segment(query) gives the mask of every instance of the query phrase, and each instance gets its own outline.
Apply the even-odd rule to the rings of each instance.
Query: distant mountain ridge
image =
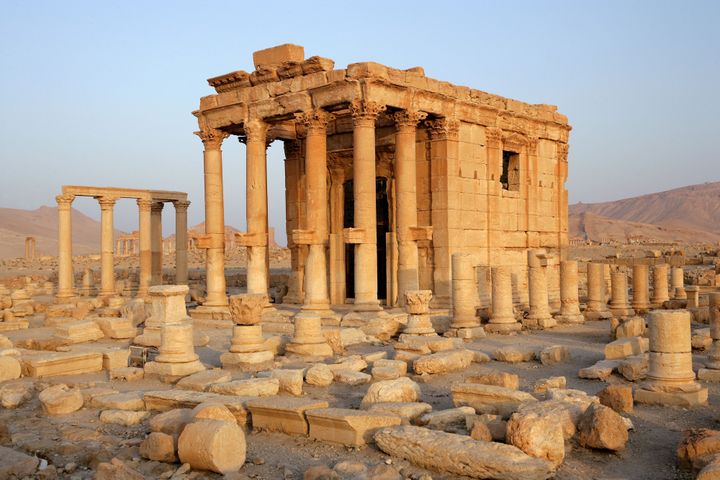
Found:
[[[602,239],[626,241],[632,238],[642,238],[647,240],[674,241],[688,243],[720,241],[720,182],[708,182],[645,195],[608,202],[596,203],[578,203],[569,206],[569,237],[587,238],[598,242]]]

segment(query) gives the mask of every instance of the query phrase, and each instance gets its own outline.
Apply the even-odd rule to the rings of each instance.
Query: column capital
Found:
[[[68,194],[62,194],[57,196],[56,197],[56,201],[58,205],[58,208],[63,209],[70,209],[70,208],[75,197],[74,195]]]
[[[244,122],[243,127],[245,133],[245,137],[239,137],[239,141],[243,143],[254,142],[264,142],[268,144],[272,141],[267,135],[270,125],[262,119],[256,118]]]
[[[285,156],[285,160],[293,160],[297,159],[300,155],[302,150],[301,146],[301,142],[296,140],[283,140]]]
[[[304,133],[306,137],[308,134],[319,133],[325,134],[328,124],[334,117],[334,115],[320,108],[306,112],[296,113],[295,116],[297,122],[304,126],[306,131]]]
[[[567,163],[568,160],[569,146],[567,143],[558,143],[557,145],[558,159],[559,162]]]
[[[444,117],[438,119],[428,120],[424,121],[429,131],[432,140],[457,140],[459,135],[459,129],[460,121],[453,117]]]
[[[393,115],[398,131],[414,131],[418,123],[427,117],[427,113],[419,111],[407,110],[402,110],[394,113]]]
[[[100,206],[101,210],[105,211],[108,210],[112,210],[117,200],[116,198],[108,196],[101,196],[99,197],[95,197],[98,202]]]
[[[485,127],[486,146],[498,147],[502,144],[503,134],[502,129],[495,127]]]
[[[206,150],[220,150],[222,143],[230,134],[221,130],[211,128],[207,128],[193,133],[201,139]]]
[[[381,112],[386,110],[386,106],[377,102],[364,100],[354,100],[349,104],[354,126],[373,126],[377,117]]]
[[[191,203],[191,202],[186,200],[186,201],[179,200],[177,201],[173,201],[174,209],[175,207],[176,212],[186,212]]]
[[[148,212],[150,211],[153,204],[153,200],[143,199],[137,199],[136,202],[140,211],[144,211]]]
[[[164,204],[163,202],[159,202],[153,201],[151,205],[151,212],[154,213],[159,213],[163,210]]]

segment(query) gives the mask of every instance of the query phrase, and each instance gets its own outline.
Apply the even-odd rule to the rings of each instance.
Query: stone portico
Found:
[[[358,314],[377,312],[384,306],[401,306],[406,292],[422,289],[433,290],[434,307],[450,307],[452,254],[471,253],[480,267],[509,266],[516,288],[514,301],[527,304],[527,249],[546,250],[549,302],[559,304],[559,263],[567,242],[567,160],[570,125],[554,106],[529,104],[426,77],[422,68],[396,69],[370,62],[356,63],[338,70],[331,59],[305,56],[303,47],[287,44],[253,53],[254,72],[236,71],[207,80],[217,93],[202,98],[196,112],[204,153],[206,233],[195,244],[207,252],[207,301],[192,316],[229,319],[224,272],[224,209],[221,148],[224,140],[235,135],[246,144],[246,171],[247,231],[237,236],[238,243],[248,247],[248,294],[266,294],[268,289],[267,146],[278,139],[285,144],[286,223],[292,268],[285,303],[302,304],[302,311],[314,315],[331,315],[330,306],[351,303]]]

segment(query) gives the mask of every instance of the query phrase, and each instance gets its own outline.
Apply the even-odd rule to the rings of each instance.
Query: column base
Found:
[[[586,310],[583,315],[587,321],[596,321],[609,320],[614,316],[611,312],[607,310],[603,311],[588,311]]]
[[[720,370],[716,369],[705,368],[701,368],[698,370],[697,377],[698,379],[709,383],[720,383]]]
[[[268,350],[263,351],[240,353],[226,352],[220,355],[220,359],[223,369],[236,369],[245,372],[255,372],[274,368],[274,356],[272,352]]]
[[[444,337],[459,338],[465,340],[470,340],[478,338],[482,338],[486,337],[485,329],[479,325],[474,327],[468,327],[454,328],[452,327],[443,334]]]
[[[554,327],[557,325],[557,321],[551,317],[528,317],[521,320],[524,328],[536,330],[541,330]]]
[[[203,364],[198,360],[195,361],[182,363],[164,363],[155,361],[146,363],[144,367],[146,378],[148,375],[153,376],[158,376],[163,383],[175,383],[182,378],[204,370],[206,369]]]
[[[616,307],[610,306],[609,309],[612,315],[616,317],[633,316],[635,315],[635,311],[631,308],[628,306]]]
[[[564,315],[560,314],[555,316],[555,320],[561,324],[581,324],[585,322],[585,317],[581,314],[576,314]]]
[[[484,330],[488,333],[503,334],[509,334],[521,331],[522,329],[522,324],[518,322],[514,322],[512,323],[489,323],[484,326]]]
[[[146,327],[141,334],[134,338],[132,344],[148,347],[159,347],[161,343],[161,329],[156,327]],[[208,335],[197,332],[193,332],[193,347],[201,347],[206,345],[209,341]]]
[[[648,312],[652,307],[652,305],[648,303],[644,304],[632,304],[632,307],[636,313],[637,314],[641,315]]]
[[[68,292],[64,293],[60,293],[56,294],[55,298],[55,302],[56,304],[60,304],[67,303],[69,299],[70,300],[75,298],[78,296],[73,292]]]
[[[285,349],[286,355],[296,355],[304,357],[308,357],[323,358],[332,357],[334,354],[333,350],[327,342],[319,343],[297,343],[291,342],[286,345]]]
[[[364,326],[372,320],[382,318],[386,318],[390,315],[381,309],[380,310],[366,311],[353,311],[343,315],[340,325],[343,327],[360,327]]]
[[[373,301],[357,303],[354,304],[353,307],[354,312],[362,313],[367,312],[376,312],[384,310],[380,304],[379,300],[373,300]]]
[[[653,405],[675,406],[684,407],[690,407],[707,404],[708,398],[708,389],[703,387],[694,392],[667,392],[653,391],[642,389],[637,389],[634,394],[634,402],[639,403]]]
[[[292,317],[297,318],[320,318],[323,326],[339,326],[341,321],[341,315],[327,307],[328,308],[323,309],[301,308],[300,312],[297,313]]]

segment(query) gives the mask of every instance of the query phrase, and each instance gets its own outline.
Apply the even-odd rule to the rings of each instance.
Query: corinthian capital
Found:
[[[143,199],[137,199],[136,202],[140,211],[150,212],[148,211],[150,211],[153,204],[153,200]]]
[[[68,194],[62,194],[57,196],[56,197],[56,201],[58,205],[58,208],[63,209],[68,209],[70,208],[75,197],[74,195]]]
[[[335,117],[332,114],[322,109],[316,109],[311,111],[298,113],[295,114],[296,121],[304,126],[306,131],[305,134],[318,133],[326,133],[327,123]]]
[[[100,197],[96,197],[100,206],[101,210],[112,210],[115,204],[117,199],[113,197],[106,196],[102,196]]]
[[[230,134],[226,132],[216,129],[211,128],[207,128],[193,133],[200,138],[203,143],[206,150],[220,150],[222,143]]]
[[[178,212],[186,212],[188,208],[191,203],[190,201],[185,201],[179,200],[173,202],[174,207],[177,213]]]
[[[427,113],[418,111],[408,110],[403,110],[397,112],[393,114],[394,119],[396,123],[398,130],[402,130],[415,129],[418,123],[423,120],[427,117]]]
[[[433,140],[457,140],[459,135],[459,128],[460,122],[456,118],[450,117],[445,117],[437,119],[425,121],[425,123]]]
[[[244,122],[245,139],[245,143],[252,142],[267,142],[267,134],[269,127],[267,123],[260,119],[252,119]]]
[[[373,101],[355,100],[350,103],[350,109],[353,119],[354,125],[374,125],[376,119],[379,113],[385,110],[386,106]]]

